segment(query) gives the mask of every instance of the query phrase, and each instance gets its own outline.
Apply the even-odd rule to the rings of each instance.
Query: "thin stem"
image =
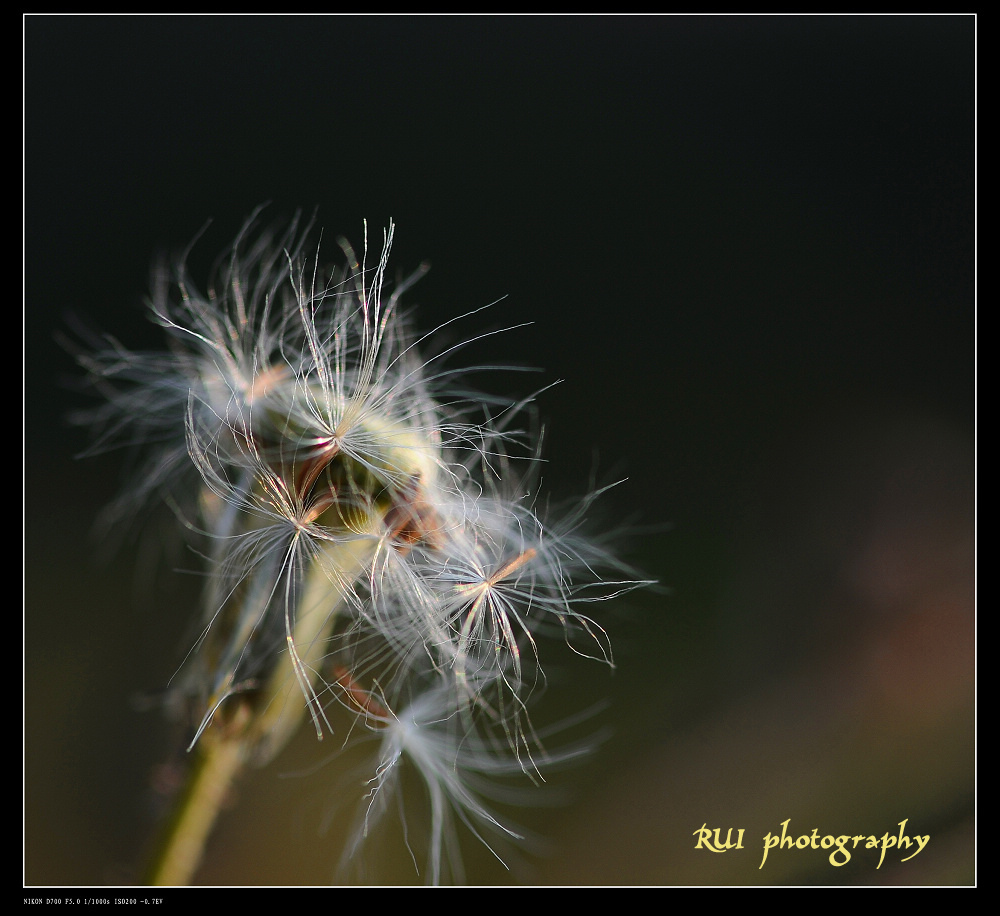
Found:
[[[193,750],[196,759],[172,817],[167,824],[148,873],[147,884],[159,886],[188,885],[200,865],[208,838],[233,784],[249,761],[260,767],[275,756],[288,742],[309,710],[321,739],[325,716],[314,686],[328,646],[328,641],[351,584],[362,575],[377,546],[375,537],[331,544],[315,558],[307,576],[294,620],[287,651],[281,655],[262,693],[251,702],[250,695],[229,700],[239,704],[222,722],[218,716],[203,732]],[[301,692],[306,702],[297,702],[295,696]]]
[[[207,839],[234,782],[242,770],[246,757],[246,741],[223,737],[217,729],[210,729],[203,737],[196,749],[197,758],[184,791],[177,804],[173,818],[168,824],[149,870],[146,883],[156,886],[188,885],[200,865]]]

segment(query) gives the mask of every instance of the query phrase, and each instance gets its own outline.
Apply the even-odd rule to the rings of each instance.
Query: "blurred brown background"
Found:
[[[192,261],[200,277],[254,207],[265,200],[274,219],[316,206],[327,244],[397,221],[393,266],[405,274],[427,259],[433,270],[408,296],[424,328],[507,295],[468,332],[531,320],[535,326],[493,339],[468,360],[543,367],[542,375],[482,377],[483,388],[523,394],[542,381],[566,379],[540,399],[546,426],[545,488],[566,499],[598,480],[629,479],[605,498],[598,529],[627,518],[638,529],[621,550],[664,587],[600,610],[615,645],[617,670],[571,662],[553,645],[543,722],[611,696],[612,706],[580,730],[614,727],[599,756],[550,780],[560,805],[507,812],[549,841],[508,873],[473,843],[467,844],[470,883],[647,884],[966,884],[975,881],[974,660],[975,531],[974,368],[974,18],[950,17],[556,18],[28,18],[25,22],[25,883],[36,885],[116,885],[132,881],[155,818],[154,775],[171,754],[171,734],[158,714],[135,709],[134,697],[163,686],[183,656],[198,585],[192,556],[178,552],[156,573],[157,527],[110,553],[89,536],[94,515],[120,484],[125,456],[75,461],[87,438],[63,417],[87,402],[53,333],[77,318],[138,348],[160,344],[140,308],[153,255],[182,248],[212,218]],[[216,833],[200,880],[211,885],[329,883],[351,811],[338,804],[351,759],[304,733],[282,758],[247,779]],[[762,837],[790,819],[791,834],[895,834],[901,820],[931,842],[915,859],[857,849],[848,865],[833,869],[822,850],[773,851],[761,870]],[[372,850],[377,881],[419,881],[396,837]],[[745,850],[716,855],[693,847],[701,824],[745,830]]]

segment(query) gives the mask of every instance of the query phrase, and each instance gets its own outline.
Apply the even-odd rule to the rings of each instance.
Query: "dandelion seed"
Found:
[[[645,583],[621,576],[623,566],[576,531],[589,499],[562,525],[549,526],[518,494],[529,492],[530,448],[519,475],[512,474],[519,439],[509,421],[525,405],[469,394],[460,372],[444,365],[457,348],[425,363],[397,302],[408,282],[387,294],[385,272],[394,229],[390,224],[375,267],[346,248],[347,266],[327,271],[307,246],[310,228],[295,221],[280,235],[258,231],[253,219],[237,238],[207,294],[200,293],[182,261],[155,284],[151,312],[171,340],[169,354],[133,353],[115,342],[80,358],[106,402],[85,417],[98,431],[94,452],[118,444],[144,446],[147,456],[142,479],[112,507],[115,523],[158,499],[174,507],[205,561],[207,575],[200,636],[170,686],[171,705],[191,723],[191,749],[225,747],[227,772],[245,761],[263,763],[275,756],[305,718],[320,739],[333,729],[332,702],[372,730],[382,744],[356,849],[381,817],[405,761],[421,775],[431,811],[425,875],[433,882],[461,873],[455,826],[461,822],[485,842],[489,832],[515,842],[520,835],[489,810],[490,778],[518,773],[536,777],[541,766],[568,757],[541,750],[527,710],[543,675],[541,642],[554,629],[580,654],[611,663],[608,636],[583,608]]]

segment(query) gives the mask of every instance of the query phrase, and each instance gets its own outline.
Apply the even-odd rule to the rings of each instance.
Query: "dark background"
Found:
[[[974,240],[975,18],[965,17],[458,18],[30,18],[25,19],[25,883],[113,885],[133,880],[154,818],[150,776],[170,752],[168,730],[156,713],[135,711],[136,692],[162,686],[181,659],[198,583],[149,572],[139,540],[106,557],[90,536],[93,517],[121,483],[122,456],[75,461],[88,439],[64,417],[88,402],[55,332],[81,320],[137,348],[160,345],[141,308],[154,255],[181,249],[212,219],[191,261],[199,280],[257,204],[274,220],[316,208],[328,245],[397,222],[392,270],[433,269],[407,297],[425,328],[507,296],[460,333],[531,321],[468,358],[542,367],[541,376],[495,375],[481,386],[514,395],[562,378],[539,402],[546,425],[545,489],[563,498],[623,476],[594,525],[645,525],[620,549],[663,587],[601,611],[617,650],[614,674],[595,664],[554,670],[550,715],[610,696],[614,735],[586,766],[552,780],[565,804],[514,813],[552,844],[509,874],[470,845],[469,882],[542,884],[971,883],[974,879]],[[215,885],[330,882],[348,816],[336,806],[339,763],[300,775],[334,750],[306,735],[265,771],[252,774],[220,824],[199,880]],[[761,838],[789,817],[792,834],[897,834],[899,821],[932,841],[916,859],[858,851],[847,867],[833,868],[822,851],[785,851],[760,868]],[[693,847],[700,826],[745,828],[745,850],[716,855]],[[417,881],[407,857],[384,851],[382,881]]]

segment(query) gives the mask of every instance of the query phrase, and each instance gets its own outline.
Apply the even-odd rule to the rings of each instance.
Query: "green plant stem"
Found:
[[[301,724],[307,708],[311,711],[318,738],[322,738],[322,709],[317,712],[319,700],[313,692],[335,622],[345,600],[346,589],[361,576],[376,550],[376,539],[360,539],[330,544],[311,566],[295,618],[296,624],[286,652],[282,654],[263,691],[256,697],[252,708],[250,694],[228,701],[238,704],[226,722],[212,722],[205,730],[192,752],[197,757],[149,868],[147,884],[159,886],[189,885],[201,862],[208,837],[234,783],[248,762],[260,767],[279,753]],[[302,693],[311,698],[302,703]]]
[[[156,886],[187,885],[200,865],[206,841],[235,780],[243,768],[246,758],[246,741],[227,739],[210,730],[203,737],[196,750],[197,757],[186,786],[176,806],[174,816],[168,824],[162,841],[156,852],[146,883]]]

